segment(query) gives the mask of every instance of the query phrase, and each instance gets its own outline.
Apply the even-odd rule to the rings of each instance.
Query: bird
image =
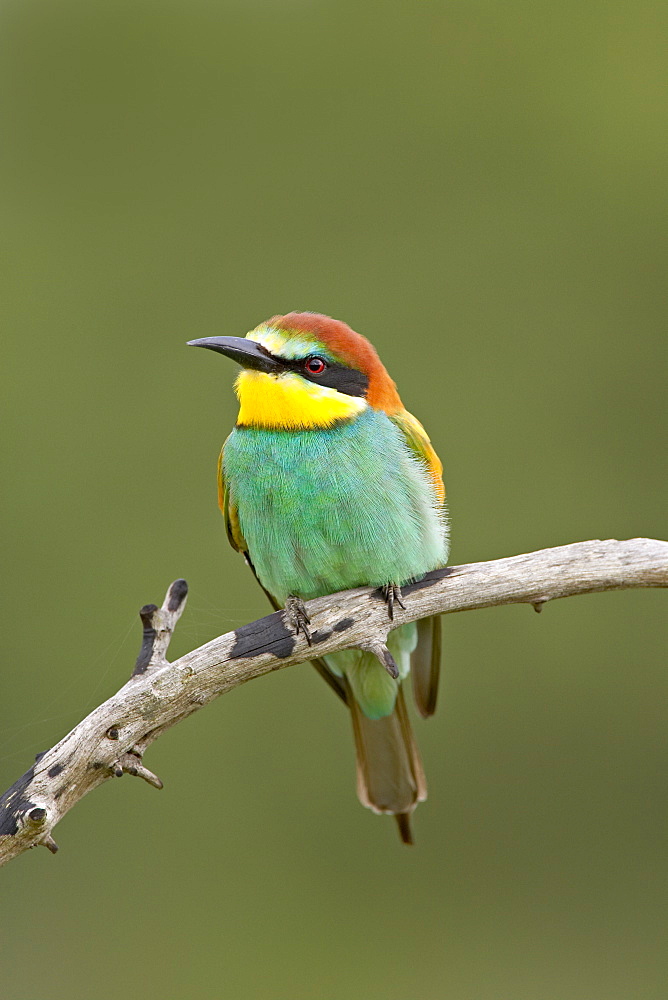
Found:
[[[297,311],[269,318],[243,337],[213,336],[187,342],[220,353],[241,366],[234,386],[239,402],[238,421],[222,446],[218,466],[218,494],[230,544],[243,556],[275,610],[283,609],[292,628],[310,638],[305,601],[362,585],[381,589],[393,620],[395,602],[403,605],[401,587],[448,563],[449,539],[442,465],[421,422],[404,408],[397,389],[370,341],[343,322],[319,313]],[[350,710],[354,737],[358,798],[375,813],[394,815],[402,842],[412,844],[411,814],[427,793],[423,766],[406,707],[404,684],[410,673],[417,710],[427,719],[435,710],[441,658],[440,617],[434,616],[391,629],[387,639],[388,658],[385,663],[369,649],[349,649],[313,659],[313,664]]]

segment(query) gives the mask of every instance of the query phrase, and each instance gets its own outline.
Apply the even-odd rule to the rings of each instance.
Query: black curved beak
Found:
[[[280,361],[272,356],[265,348],[253,341],[245,338],[233,337],[208,337],[187,342],[188,346],[197,346],[209,349],[224,355],[245,368],[270,373],[275,373],[284,369]]]

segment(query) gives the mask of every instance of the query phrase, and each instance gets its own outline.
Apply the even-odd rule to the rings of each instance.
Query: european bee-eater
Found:
[[[301,609],[305,600],[364,585],[384,588],[391,617],[393,599],[401,600],[400,587],[447,563],[448,545],[442,466],[421,423],[404,408],[395,386],[370,342],[344,323],[319,314],[294,312],[268,320],[243,337],[212,337],[189,342],[222,353],[242,366],[235,385],[240,406],[237,424],[223,446],[219,463],[219,500],[232,546],[242,553],[275,608],[288,607],[297,626],[306,626]],[[396,679],[371,652],[350,649],[315,660],[314,664],[351,710],[356,752],[358,795],[362,804],[379,813],[395,814],[403,841],[411,844],[410,814],[427,793],[421,759],[412,734],[401,685],[411,671],[416,705],[425,718],[434,712],[440,660],[440,619],[436,617],[395,628],[387,639]]]

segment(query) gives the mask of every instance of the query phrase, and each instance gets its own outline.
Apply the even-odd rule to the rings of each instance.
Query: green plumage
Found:
[[[222,470],[233,509],[260,583],[282,605],[291,594],[305,600],[361,585],[403,584],[447,562],[447,545],[442,511],[434,500],[428,472],[410,448],[402,431],[383,411],[367,409],[355,419],[325,429],[281,431],[252,427],[236,427],[225,444]],[[371,719],[390,715],[395,705],[397,685],[374,657],[354,649],[326,657],[328,666],[339,676],[344,674],[364,714]],[[408,625],[391,633],[389,644],[403,678],[409,670],[409,656],[416,644],[416,625]]]

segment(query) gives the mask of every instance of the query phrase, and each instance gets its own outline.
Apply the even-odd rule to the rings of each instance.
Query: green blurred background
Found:
[[[184,575],[192,595],[171,649],[175,655],[267,612],[263,596],[227,543],[215,499],[216,454],[235,417],[231,364],[183,346],[194,336],[242,334],[273,313],[309,308],[342,318],[372,339],[444,459],[453,525],[453,563],[492,558],[583,539],[665,534],[663,442],[667,187],[665,5],[657,2],[410,2],[5,0],[0,10],[4,494],[0,775],[2,788],[128,677],[141,638],[136,610]],[[146,759],[167,784],[161,795],[132,779],[107,784],[72,811],[55,831],[62,852],[33,851],[2,871],[1,994],[6,1000],[217,997],[239,1000],[632,1000],[667,996],[665,602],[661,592],[627,592],[556,602],[539,617],[528,607],[500,608],[446,619],[447,673],[439,715],[417,729],[430,782],[430,799],[416,814],[417,847],[402,849],[393,825],[363,810],[355,799],[350,721],[310,667],[291,668],[233,692],[163,737]]]

